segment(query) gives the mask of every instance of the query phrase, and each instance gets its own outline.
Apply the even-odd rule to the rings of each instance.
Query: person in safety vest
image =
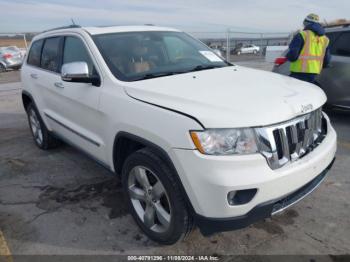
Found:
[[[290,68],[291,73],[290,76],[301,80],[313,83],[317,75],[319,75],[324,67],[328,66],[331,58],[328,46],[329,40],[327,36],[325,36],[325,30],[319,22],[319,16],[315,14],[309,14],[305,19],[303,23],[304,25],[304,30],[295,35],[289,46],[289,50],[286,57],[291,63]]]

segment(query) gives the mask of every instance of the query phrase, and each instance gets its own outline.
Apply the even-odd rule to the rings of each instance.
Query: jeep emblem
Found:
[[[301,113],[305,113],[309,111],[312,111],[313,107],[313,105],[312,104],[308,104],[306,105],[302,105],[301,108]]]

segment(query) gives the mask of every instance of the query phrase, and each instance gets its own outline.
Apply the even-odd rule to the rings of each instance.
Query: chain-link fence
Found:
[[[187,32],[191,35],[200,40],[213,49],[217,53],[230,62],[243,64],[247,62],[268,62],[272,63],[276,57],[277,57],[286,49],[292,34],[287,32],[260,33],[256,32],[242,32],[231,30],[224,30],[222,31],[217,31]],[[21,52],[24,54],[31,40],[36,33],[0,33],[0,47],[7,46],[16,46],[22,50]]]
[[[262,60],[263,62],[270,51],[270,49],[279,54],[285,49],[289,42],[291,33],[284,32],[278,33],[265,33],[243,32],[228,30],[225,32],[188,32],[193,36],[199,39],[212,48],[228,61],[232,62],[247,61],[257,61]]]

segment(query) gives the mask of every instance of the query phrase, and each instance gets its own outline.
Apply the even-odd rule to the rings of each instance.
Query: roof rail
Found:
[[[345,23],[333,24],[326,25],[323,25],[324,28],[328,28],[341,27],[348,27],[350,26],[350,22]]]
[[[72,24],[73,25],[59,27],[50,29],[49,29],[42,32],[47,32],[57,30],[64,29],[77,28],[81,28],[81,27],[80,25]]]

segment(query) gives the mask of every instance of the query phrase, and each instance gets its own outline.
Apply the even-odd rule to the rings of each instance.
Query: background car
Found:
[[[244,54],[255,54],[259,53],[260,49],[261,48],[252,44],[248,44],[246,45],[242,45],[235,47],[232,51],[232,53],[237,55]]]
[[[20,69],[21,66],[23,61],[23,55],[21,54],[21,50],[16,47],[12,46],[8,47],[0,47],[0,72],[4,72],[8,69],[12,69],[16,70]]]
[[[19,48],[16,46],[8,46],[7,49],[15,52],[19,52],[21,55],[21,56],[23,60],[26,54],[27,50],[26,48]]]
[[[316,78],[316,84],[324,90],[328,98],[327,104],[333,108],[345,110],[350,110],[350,28],[347,26],[340,27],[326,28],[326,34],[330,40],[330,51],[332,55],[331,63],[328,67],[323,69],[322,73]],[[281,54],[283,55],[275,60],[273,71],[280,74],[286,75],[290,74],[289,68],[290,64],[285,57],[287,50]]]

